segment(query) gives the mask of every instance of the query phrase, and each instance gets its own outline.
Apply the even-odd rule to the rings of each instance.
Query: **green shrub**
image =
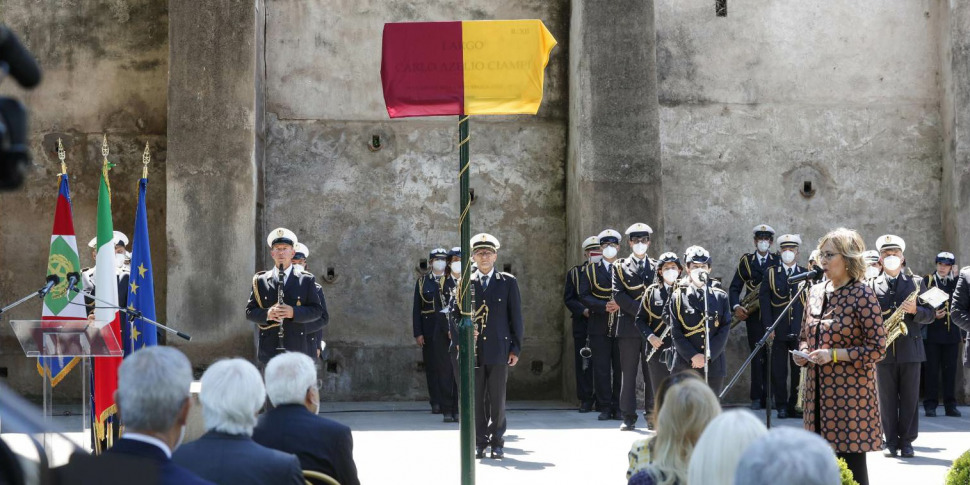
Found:
[[[852,471],[848,467],[846,461],[842,458],[837,458],[838,463],[840,471],[840,480],[842,485],[860,485],[854,478]]]
[[[952,466],[946,475],[945,484],[948,485],[970,485],[970,450],[968,450],[955,460]]]

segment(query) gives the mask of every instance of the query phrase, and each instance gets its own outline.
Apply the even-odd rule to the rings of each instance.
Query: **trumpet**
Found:
[[[759,284],[750,289],[743,299],[738,304],[745,309],[749,315],[754,312],[760,310],[760,304],[759,295],[761,284],[760,282]],[[732,329],[743,320],[733,315],[730,324],[730,329]]]

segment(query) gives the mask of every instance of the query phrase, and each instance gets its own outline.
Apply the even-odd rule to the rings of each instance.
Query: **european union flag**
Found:
[[[147,183],[147,177],[139,180],[139,193],[132,247],[131,266],[128,294],[128,309],[141,312],[142,316],[152,320],[156,320],[152,263],[151,262],[146,203]],[[157,331],[155,326],[138,318],[130,317],[126,319],[130,325],[123,325],[123,337],[125,352],[125,356],[145,346],[157,345]]]

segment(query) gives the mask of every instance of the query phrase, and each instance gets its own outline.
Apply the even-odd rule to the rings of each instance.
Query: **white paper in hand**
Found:
[[[806,360],[810,360],[810,355],[807,353],[797,349],[792,349],[794,350],[790,350],[790,353],[801,358]]]
[[[919,300],[935,309],[939,309],[950,297],[946,292],[937,287],[933,287],[919,296]]]

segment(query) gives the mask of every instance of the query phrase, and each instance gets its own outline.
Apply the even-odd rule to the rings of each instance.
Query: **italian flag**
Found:
[[[42,320],[86,320],[85,300],[82,294],[68,288],[68,273],[80,273],[80,263],[73,222],[72,207],[67,173],[61,175],[51,238],[47,275],[57,275],[60,279],[60,283],[54,286],[43,300]],[[42,375],[46,374],[51,380],[52,386],[57,386],[78,362],[79,358],[48,357],[38,359],[38,370]]]
[[[97,254],[95,274],[95,286],[97,299],[95,303],[95,321],[103,325],[102,333],[108,332],[113,333],[117,342],[121,342],[121,325],[118,307],[118,282],[114,258],[115,248],[114,233],[112,219],[108,173],[111,165],[104,159],[99,189],[97,220]],[[102,442],[110,434],[110,428],[106,428],[106,421],[117,412],[113,394],[117,388],[117,373],[122,357],[101,357],[96,360],[94,367],[93,404],[94,418],[94,427],[97,439]]]

